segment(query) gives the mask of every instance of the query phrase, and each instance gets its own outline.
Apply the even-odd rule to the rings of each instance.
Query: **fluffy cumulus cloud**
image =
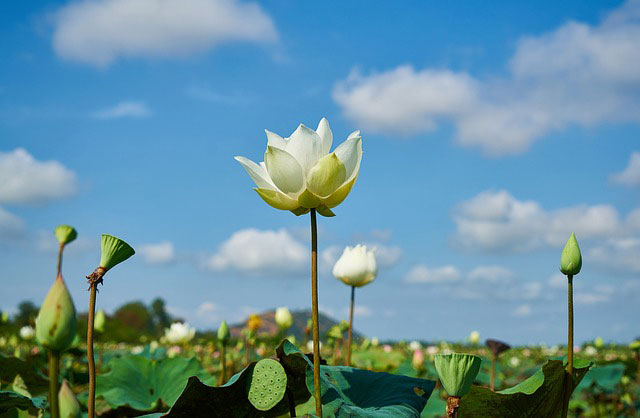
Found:
[[[233,270],[258,275],[279,274],[289,274],[298,273],[305,270],[310,258],[308,247],[297,240],[285,229],[275,230],[262,230],[247,228],[236,232],[228,239],[221,244],[216,252],[206,260],[205,267],[213,271]]]
[[[564,245],[571,232],[575,232],[579,239],[606,239],[626,234],[640,226],[640,212],[634,211],[623,220],[615,208],[609,205],[581,205],[551,210],[546,210],[537,202],[530,200],[519,200],[504,190],[482,192],[457,206],[452,216],[456,225],[455,244],[463,248],[482,251],[527,251],[545,246],[558,247]]]
[[[77,181],[76,174],[58,161],[38,161],[29,152],[22,148],[8,152],[0,152],[0,200],[1,204],[41,204],[61,198],[72,196],[77,191]]]
[[[144,261],[148,264],[167,264],[173,262],[175,259],[175,252],[173,243],[169,241],[164,241],[159,243],[141,245],[138,249],[139,253],[141,254]]]
[[[616,173],[611,176],[611,181],[618,184],[634,187],[640,186],[640,152],[635,151],[631,155],[627,166],[622,172]]]
[[[143,118],[151,115],[151,110],[145,103],[136,101],[122,101],[112,106],[93,112],[90,116],[96,119],[106,120],[124,118]]]
[[[640,122],[640,38],[640,0],[631,0],[612,12],[596,25],[570,21],[548,33],[520,39],[508,64],[508,76],[479,79],[467,73],[434,68],[416,69],[407,64],[387,71],[365,75],[355,70],[346,80],[336,83],[332,96],[346,115],[364,129],[392,134],[417,134],[433,130],[439,121],[448,121],[455,125],[457,141],[464,146],[478,147],[491,156],[524,152],[534,142],[549,133],[573,125],[588,127],[602,123]]]
[[[455,282],[461,280],[461,275],[459,271],[456,267],[449,265],[431,268],[422,264],[420,264],[413,267],[407,274],[404,280],[409,283],[442,283]]]
[[[85,0],[65,5],[54,14],[53,46],[57,54],[64,58],[96,66],[103,67],[122,57],[182,57],[211,49],[220,44],[238,41],[261,43],[271,43],[277,40],[278,35],[273,22],[257,3],[234,0],[90,0]]]
[[[587,253],[588,259],[601,266],[611,272],[619,274],[640,275],[640,237],[630,237],[628,238],[617,238],[608,240],[590,249]]]

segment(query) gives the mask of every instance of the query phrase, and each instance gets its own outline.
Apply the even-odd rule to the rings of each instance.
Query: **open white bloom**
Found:
[[[165,329],[165,338],[169,343],[174,344],[184,344],[190,341],[195,335],[196,329],[190,327],[185,323],[176,322],[172,324],[169,329]]]
[[[293,323],[293,319],[292,315],[287,307],[278,307],[275,312],[275,320],[277,324],[281,329],[285,330],[291,327]]]
[[[276,209],[289,210],[299,216],[314,208],[323,216],[335,216],[330,209],[340,204],[348,195],[358,175],[362,156],[362,142],[359,130],[352,132],[345,141],[330,153],[333,137],[328,121],[323,117],[315,131],[301,124],[288,139],[266,130],[268,142],[264,162],[258,164],[244,157],[236,156],[235,159],[242,165],[258,187],[255,189],[265,202]]]
[[[409,347],[411,351],[413,351],[420,350],[422,347],[421,343],[415,340],[409,343]]]
[[[20,337],[25,340],[31,340],[34,336],[35,335],[35,331],[33,327],[29,326],[22,326],[24,327],[20,328],[19,333]]]
[[[377,275],[378,270],[374,252],[373,250],[367,250],[366,246],[357,244],[355,247],[346,246],[343,253],[334,266],[333,271],[334,276],[349,286],[360,287],[365,285],[373,281]]]

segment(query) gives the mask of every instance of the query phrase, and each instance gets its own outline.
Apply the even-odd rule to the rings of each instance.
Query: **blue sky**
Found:
[[[255,3],[233,0],[96,0],[89,2],[21,2],[1,5],[0,132],[0,309],[13,310],[23,299],[42,300],[55,275],[55,225],[69,222],[80,234],[67,250],[63,272],[79,311],[87,310],[86,275],[98,265],[100,233],[111,233],[131,243],[139,254],[109,273],[97,303],[109,312],[126,301],[164,297],[172,311],[201,329],[216,328],[221,319],[236,321],[251,313],[279,306],[304,309],[310,305],[308,216],[299,217],[266,206],[252,190],[253,183],[232,157],[239,154],[260,162],[266,147],[265,128],[287,137],[301,122],[314,128],[323,116],[330,121],[336,146],[354,129],[362,130],[364,157],[356,187],[332,218],[320,218],[320,306],[334,318],[346,318],[349,289],[330,275],[331,266],[345,245],[364,243],[377,247],[380,272],[375,282],[357,291],[356,327],[366,335],[398,339],[462,339],[472,331],[514,343],[563,342],[566,334],[566,284],[558,272],[560,252],[571,230],[576,232],[584,256],[583,271],[575,278],[577,342],[601,337],[623,342],[639,336],[640,256],[640,2],[492,2],[488,4],[427,2],[386,5],[360,1],[343,4],[270,1]],[[244,253],[260,255],[248,264]]]

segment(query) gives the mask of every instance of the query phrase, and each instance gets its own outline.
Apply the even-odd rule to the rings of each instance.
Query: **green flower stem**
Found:
[[[355,286],[351,287],[350,311],[350,316],[348,332],[347,352],[346,359],[346,366],[351,366],[351,352],[352,340],[353,320],[354,308],[355,290]]]
[[[568,370],[569,374],[573,377],[573,341],[574,331],[573,308],[573,275],[568,275],[568,340]]]
[[[48,356],[49,362],[49,398],[51,418],[60,418],[59,403],[58,393],[59,391],[59,374],[60,352],[55,350],[49,350]]]
[[[573,275],[567,275],[568,281],[568,348],[567,346],[568,364],[567,369],[568,373],[567,377],[568,381],[566,388],[565,398],[563,404],[562,417],[566,418],[568,414],[569,403],[572,391],[573,391],[573,344],[574,327],[573,312]]]
[[[62,257],[63,251],[65,244],[60,242],[58,255],[57,270],[57,276],[61,275],[62,261]]]
[[[316,415],[322,418],[322,405],[320,379],[320,353],[319,330],[318,300],[317,269],[317,232],[316,209],[310,209],[311,225],[311,241],[312,257],[312,317],[313,339],[313,353],[314,375],[314,393],[316,408]]]
[[[491,391],[495,391],[495,383],[496,369],[496,365],[498,357],[495,353],[492,358],[492,365],[490,383],[490,387]]]
[[[89,375],[89,386],[88,409],[88,418],[94,418],[95,414],[95,400],[96,378],[93,344],[94,336],[94,322],[97,287],[97,281],[90,284],[90,300],[88,316],[87,341],[87,352]]]
[[[221,347],[221,357],[220,355],[222,365],[221,374],[219,379],[218,386],[220,386],[224,383],[226,376],[226,345],[223,343]]]

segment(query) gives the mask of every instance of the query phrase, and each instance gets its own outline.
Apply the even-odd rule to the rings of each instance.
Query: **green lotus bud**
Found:
[[[101,241],[101,252],[100,267],[107,271],[135,254],[134,249],[128,244],[119,238],[103,233]]]
[[[82,416],[80,406],[73,392],[69,386],[66,380],[63,380],[59,393],[59,406],[60,418],[78,418]]]
[[[220,325],[217,332],[217,337],[218,339],[221,343],[226,345],[228,343],[230,336],[230,332],[227,324],[225,320],[223,320]]]
[[[561,260],[561,265],[560,269],[563,274],[572,276],[577,275],[580,271],[582,263],[581,253],[574,233],[572,233],[563,250]]]
[[[56,237],[60,244],[65,245],[71,242],[77,238],[77,231],[72,227],[68,225],[59,225],[54,232]]]
[[[462,397],[469,391],[472,384],[479,371],[481,363],[481,357],[469,354],[454,353],[449,355],[437,354],[434,361],[438,375],[442,384],[449,396]]]
[[[9,315],[7,311],[3,311],[0,317],[0,323],[4,324],[8,323],[9,317]]]
[[[105,329],[106,318],[103,310],[101,308],[96,314],[95,318],[94,319],[94,330],[100,333],[103,333]]]
[[[43,302],[35,322],[36,328],[36,338],[43,346],[52,350],[63,351],[70,346],[76,334],[77,324],[76,311],[70,294],[60,274],[46,296]]]

